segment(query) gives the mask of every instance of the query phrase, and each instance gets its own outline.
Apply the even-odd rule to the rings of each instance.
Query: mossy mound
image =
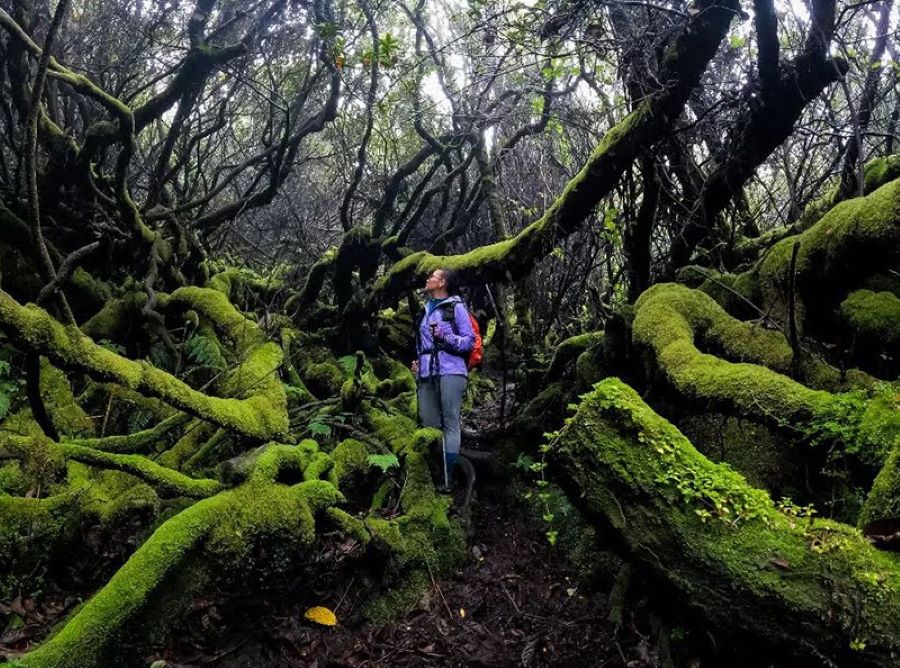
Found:
[[[867,196],[844,201],[836,205],[815,224],[803,233],[778,242],[761,261],[756,272],[764,306],[774,305],[776,312],[786,321],[793,245],[799,244],[796,260],[796,293],[798,300],[797,316],[800,329],[811,334],[828,334],[834,325],[833,314],[849,292],[863,287],[869,277],[883,273],[900,265],[900,178],[882,186]]]
[[[862,338],[862,345],[874,345],[893,357],[897,357],[900,352],[900,298],[891,292],[873,292],[868,289],[852,292],[841,304],[840,309],[841,315],[854,334]]]

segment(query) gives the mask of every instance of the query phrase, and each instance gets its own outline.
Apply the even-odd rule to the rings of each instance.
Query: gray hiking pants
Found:
[[[460,419],[462,400],[467,384],[467,377],[463,375],[439,376],[440,382],[440,397],[443,410],[444,430],[444,445],[447,456],[448,469],[452,467],[456,460],[460,449],[461,431]],[[423,426],[441,429],[441,416],[438,404],[437,389],[434,382],[429,378],[419,379],[417,396],[419,413]]]

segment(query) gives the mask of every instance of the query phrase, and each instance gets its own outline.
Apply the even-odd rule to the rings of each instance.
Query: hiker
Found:
[[[417,360],[412,363],[412,370],[417,376],[417,392],[419,416],[423,426],[443,429],[441,491],[449,491],[453,482],[453,470],[459,455],[461,430],[460,419],[462,401],[467,383],[469,355],[475,345],[476,337],[467,308],[460,297],[455,294],[454,273],[450,270],[443,268],[434,271],[427,277],[424,289],[428,296],[423,316],[419,323],[417,339]]]

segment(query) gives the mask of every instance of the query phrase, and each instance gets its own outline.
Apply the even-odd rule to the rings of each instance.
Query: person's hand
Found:
[[[449,335],[452,334],[452,329],[451,325],[447,322],[441,322],[436,324],[432,331],[435,339],[438,340],[443,341],[449,338]]]
[[[417,375],[419,370],[419,360],[415,360],[411,363],[410,368],[412,372],[412,373]]]

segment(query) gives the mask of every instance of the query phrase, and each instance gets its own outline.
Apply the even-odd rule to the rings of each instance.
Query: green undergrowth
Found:
[[[146,606],[166,580],[174,574],[196,550],[203,549],[220,569],[252,569],[260,543],[270,543],[283,560],[294,558],[298,551],[309,549],[315,538],[314,513],[343,500],[336,488],[326,481],[315,480],[288,486],[274,483],[282,468],[300,465],[298,448],[275,446],[261,456],[250,480],[237,488],[197,502],[160,526],[101,590],[66,623],[60,631],[21,660],[25,666],[104,666],[109,657],[146,612]]]

